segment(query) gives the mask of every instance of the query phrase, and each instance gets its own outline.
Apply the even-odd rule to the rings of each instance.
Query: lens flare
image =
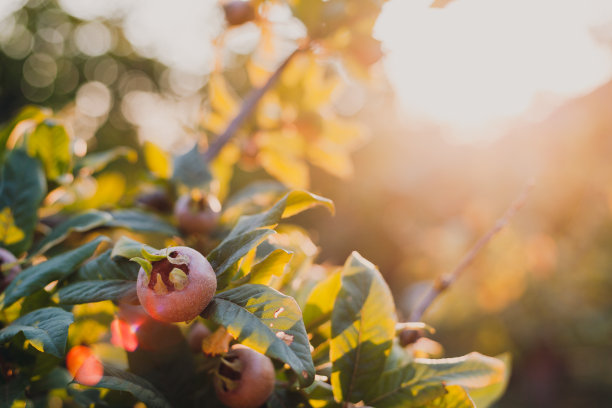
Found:
[[[82,346],[74,346],[68,353],[66,357],[66,362],[67,368],[76,381],[83,385],[94,386],[101,380],[104,370],[102,364],[89,347],[80,345]]]

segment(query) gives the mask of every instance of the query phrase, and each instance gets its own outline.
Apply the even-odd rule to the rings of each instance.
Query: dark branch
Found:
[[[253,89],[244,100],[239,111],[223,133],[211,143],[207,151],[202,154],[202,158],[206,163],[210,163],[219,153],[226,144],[230,140],[251,114],[259,101],[263,96],[276,82],[293,57],[298,53],[306,49],[306,47],[300,47],[290,54],[268,79],[265,84],[258,88]]]

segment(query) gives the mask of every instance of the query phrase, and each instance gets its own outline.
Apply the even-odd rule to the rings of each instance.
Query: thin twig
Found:
[[[412,311],[410,315],[410,321],[415,322],[420,321],[425,312],[435,299],[451,285],[471,263],[482,248],[500,231],[504,228],[519,209],[523,206],[534,183],[531,180],[523,189],[511,204],[501,218],[498,219],[494,226],[477,241],[467,253],[453,271],[447,275],[438,277],[433,285]]]
[[[247,96],[243,102],[239,111],[229,124],[225,131],[214,140],[206,151],[202,155],[203,160],[208,163],[214,159],[251,114],[259,101],[263,96],[276,82],[284,70],[295,55],[308,48],[306,46],[298,48],[290,54],[261,87],[253,89]]]

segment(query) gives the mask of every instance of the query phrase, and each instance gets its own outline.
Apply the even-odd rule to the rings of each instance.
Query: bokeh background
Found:
[[[443,9],[429,8],[431,1],[392,0],[386,4],[374,30],[386,53],[367,79],[346,76],[332,98],[334,113],[363,129],[359,148],[352,155],[352,171],[343,169],[337,178],[312,167],[310,189],[335,200],[337,216],[315,211],[295,219],[310,231],[321,250],[319,262],[340,263],[355,249],[378,265],[394,292],[399,312],[405,317],[428,284],[437,276],[453,269],[475,240],[487,231],[528,181],[536,180],[527,202],[508,227],[493,240],[448,292],[439,298],[423,318],[438,331],[431,337],[445,346],[445,355],[461,355],[473,350],[494,355],[510,350],[514,361],[510,388],[498,407],[553,407],[606,406],[612,399],[612,145],[612,5],[606,1],[455,0]],[[82,149],[97,150],[119,145],[135,147],[148,140],[169,151],[178,152],[193,143],[202,108],[207,102],[206,84],[217,63],[223,62],[232,87],[238,90],[247,83],[240,69],[241,57],[253,53],[264,32],[252,22],[226,31],[222,10],[216,0],[161,1],[157,0],[3,0],[0,4],[0,123],[9,119],[25,104],[41,104],[65,113]],[[280,6],[274,17],[275,27],[288,40],[301,37],[303,31]],[[120,163],[110,171],[125,173],[124,186],[107,199],[119,200],[133,180]],[[267,177],[244,165],[234,177],[242,181]],[[260,61],[273,67],[278,62],[273,55]],[[219,36],[224,33],[223,47],[218,46]]]

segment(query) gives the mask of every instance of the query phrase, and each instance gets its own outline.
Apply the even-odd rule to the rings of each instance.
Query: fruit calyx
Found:
[[[232,391],[238,387],[242,376],[242,363],[237,355],[227,354],[225,356],[221,357],[218,369],[215,373],[220,385],[224,391]]]
[[[165,250],[150,252],[143,247],[141,251],[142,257],[134,257],[129,260],[139,263],[147,275],[146,285],[157,294],[165,294],[170,292],[183,290],[187,285],[189,281],[189,257],[183,255],[176,251],[170,251],[166,248]]]

